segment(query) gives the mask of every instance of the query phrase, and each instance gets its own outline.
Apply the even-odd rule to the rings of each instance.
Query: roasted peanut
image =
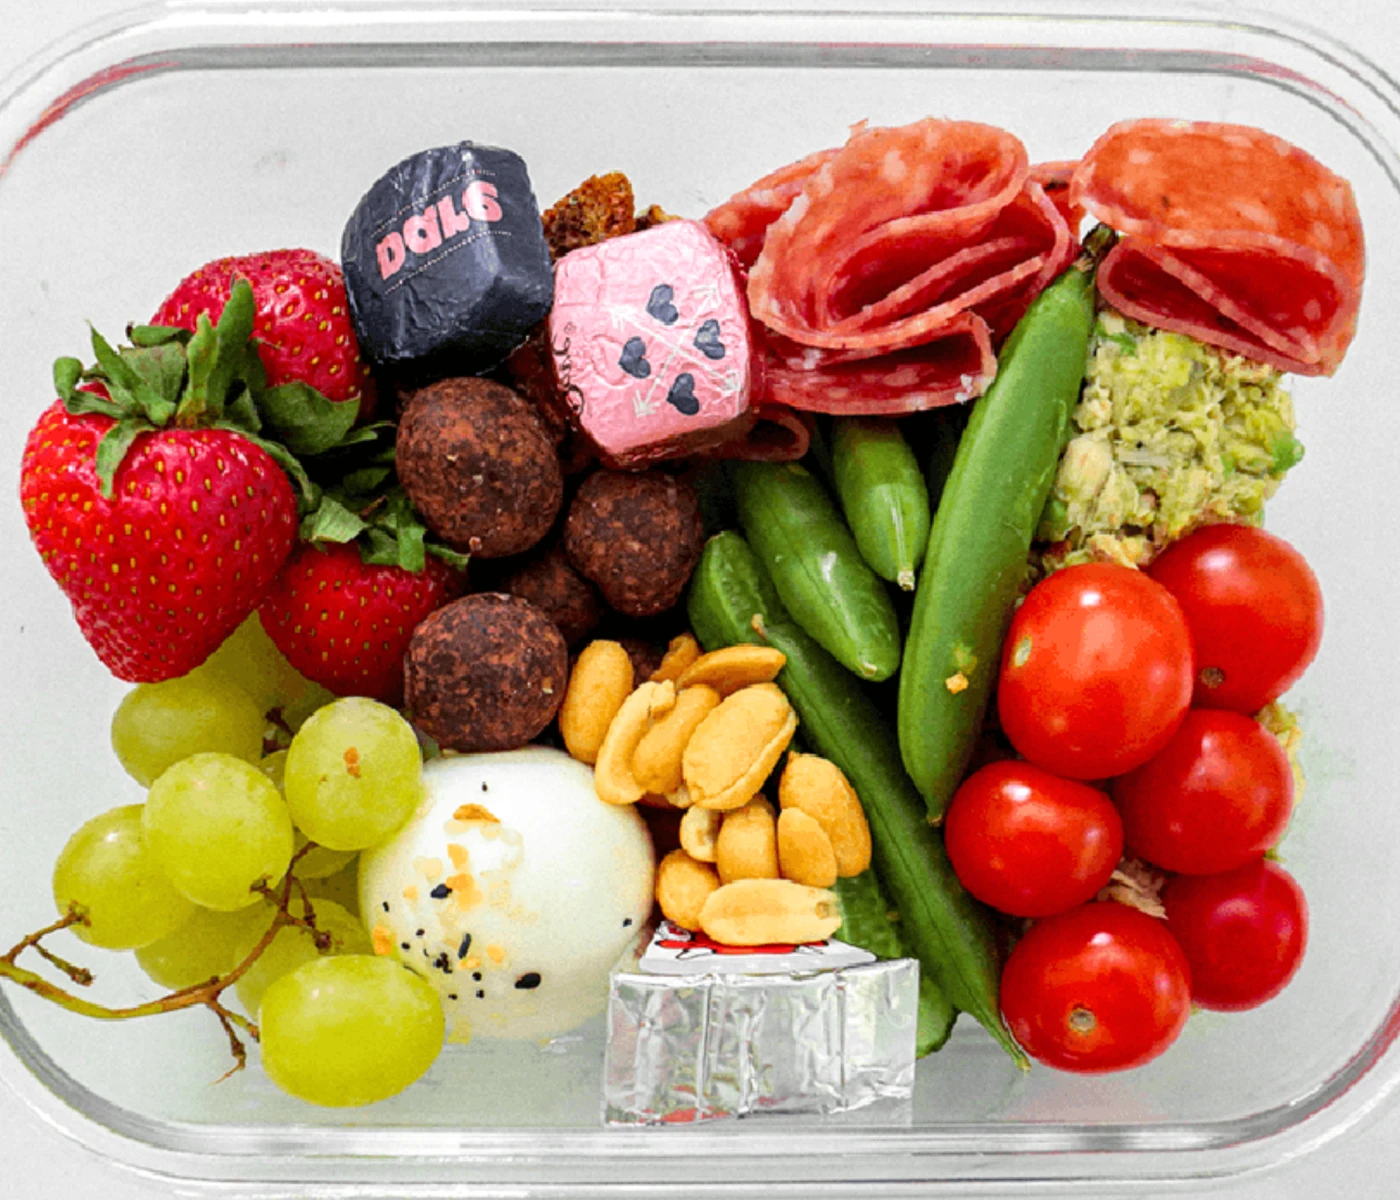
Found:
[[[757,795],[742,807],[725,813],[715,843],[715,862],[722,884],[746,878],[776,879],[780,876],[776,825],[773,807],[765,797]]]
[[[838,876],[845,877],[857,875],[869,866],[872,850],[870,828],[856,792],[842,771],[833,763],[816,755],[793,753],[789,757],[779,782],[778,796],[780,809],[797,808],[812,816],[826,833],[835,855]]]
[[[594,764],[612,720],[633,688],[633,672],[630,659],[622,646],[615,641],[595,640],[587,645],[579,655],[571,674],[559,714],[559,727],[569,754],[580,762]]]
[[[705,899],[699,914],[700,928],[717,942],[730,945],[796,944],[819,941],[831,936],[840,927],[841,919],[838,897],[832,892],[781,879],[743,879],[720,886]]]
[[[786,662],[786,654],[772,647],[744,644],[729,646],[703,654],[688,666],[676,681],[678,690],[703,684],[726,696],[750,685],[774,680]]]
[[[682,634],[671,640],[660,664],[650,677],[650,681],[659,682],[667,680],[676,681],[689,666],[701,656],[701,650],[695,637],[689,632]]]
[[[681,848],[668,853],[658,865],[655,876],[655,897],[664,916],[677,925],[693,931],[701,929],[700,915],[709,897],[721,886],[717,872],[711,865],[693,859]]]
[[[661,683],[645,682],[633,691],[624,701],[610,725],[598,753],[594,773],[595,790],[601,799],[609,803],[623,805],[637,803],[648,790],[633,775],[631,763],[637,746],[655,721],[671,710],[675,702],[674,684],[667,681]]]
[[[782,876],[795,882],[819,888],[829,888],[835,883],[838,876],[836,856],[829,837],[815,818],[798,808],[787,808],[780,813],[776,825],[778,860]]]
[[[772,683],[760,683],[743,689],[725,698],[698,726],[688,742],[682,760],[683,779],[696,805],[727,811],[741,806],[755,795],[791,741],[797,726],[797,717],[782,690]]]
[[[725,815],[714,810],[692,806],[687,808],[679,823],[679,839],[682,848],[698,861],[712,863],[716,862],[716,839]]]
[[[679,691],[673,708],[650,728],[636,748],[632,761],[632,771],[639,782],[650,791],[665,795],[678,791],[682,784],[682,757],[686,745],[701,722],[720,702],[719,694],[707,686],[696,686]]]

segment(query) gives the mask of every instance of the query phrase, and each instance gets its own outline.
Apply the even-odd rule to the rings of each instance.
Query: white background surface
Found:
[[[1337,1140],[1296,1161],[1256,1176],[1205,1189],[1200,1185],[1170,1194],[1208,1194],[1236,1200],[1310,1200],[1321,1197],[1346,1197],[1350,1200],[1389,1200],[1400,1195],[1400,1099],[1392,1102]],[[180,1194],[117,1170],[41,1122],[11,1093],[0,1084],[0,1200],[88,1200],[148,1200]],[[38,53],[60,33],[97,18],[133,7],[125,0],[0,0],[0,92],[7,75]],[[1400,5],[1379,0],[1254,0],[1252,7],[1326,25],[1334,33],[1357,42],[1375,62],[1400,72]],[[1162,9],[1167,13],[1175,6],[1164,0]],[[976,0],[965,0],[967,8],[976,7]],[[1048,12],[1064,5],[1046,4]]]

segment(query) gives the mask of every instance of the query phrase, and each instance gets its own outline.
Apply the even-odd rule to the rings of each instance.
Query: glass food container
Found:
[[[0,908],[5,946],[51,920],[50,866],[69,833],[98,810],[143,799],[107,748],[106,725],[124,689],[91,655],[27,539],[15,490],[23,436],[51,396],[51,360],[86,349],[88,321],[111,334],[152,310],[187,269],[220,255],[298,244],[335,255],[351,207],[386,168],[418,149],[468,138],[513,148],[527,160],[542,205],[596,171],[626,170],[641,202],[693,217],[776,166],[842,140],[853,121],[900,124],[930,113],[984,120],[1018,133],[1036,161],[1075,158],[1114,120],[1155,114],[1255,124],[1301,145],[1352,181],[1370,238],[1360,332],[1335,378],[1291,380],[1306,456],[1271,503],[1267,522],[1306,554],[1325,588],[1328,623],[1320,656],[1288,699],[1301,718],[1307,788],[1280,851],[1311,903],[1311,945],[1299,976],[1278,999],[1249,1014],[1195,1014],[1176,1046],[1145,1069],[1095,1079],[1015,1067],[965,1016],[945,1050],[920,1062],[912,1107],[829,1119],[771,1118],[679,1129],[606,1128],[600,1119],[601,1019],[550,1043],[449,1045],[426,1078],[395,1099],[357,1111],[316,1110],[280,1094],[255,1067],[211,1087],[228,1066],[228,1043],[206,1011],[121,1023],[91,1022],[0,984],[0,1078],[45,1118],[113,1161],[175,1182],[184,1195],[369,1196],[708,1194],[909,1194],[939,1183],[1054,1181],[1073,1190],[1229,1176],[1298,1154],[1344,1130],[1388,1097],[1400,1076],[1392,1041],[1400,1020],[1400,904],[1397,706],[1400,642],[1374,634],[1392,599],[1400,523],[1391,495],[1400,408],[1391,402],[1392,312],[1399,301],[1400,95],[1384,73],[1343,43],[1217,5],[1169,21],[1131,4],[1072,17],[828,8],[768,13],[749,5],[682,12],[660,1],[590,9],[566,5],[263,5],[241,2],[157,4],[70,37],[17,78],[0,108],[0,367],[7,418],[0,430],[4,693],[0,735]],[[73,955],[98,970],[94,999],[123,1003],[157,994],[130,959],[74,945]]]

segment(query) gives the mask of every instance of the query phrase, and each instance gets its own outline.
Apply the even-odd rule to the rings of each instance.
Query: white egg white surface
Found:
[[[634,808],[609,805],[596,797],[592,770],[557,749],[534,746],[502,753],[447,756],[425,764],[425,800],[413,818],[389,841],[360,855],[360,908],[377,952],[393,954],[439,989],[448,1018],[449,1038],[543,1038],[566,1032],[603,1010],[607,999],[609,970],[636,938],[653,905],[654,852],[645,824]]]

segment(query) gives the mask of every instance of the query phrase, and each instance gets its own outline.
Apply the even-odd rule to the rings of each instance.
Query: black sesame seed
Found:
[[[406,941],[401,943],[401,948],[406,951],[410,949],[411,947],[409,942]]]
[[[481,972],[473,972],[472,977],[474,981],[479,982],[481,981],[483,977]]]
[[[482,792],[488,792],[488,787],[487,783],[483,780],[481,787]]]
[[[484,990],[478,990],[475,994],[477,999],[485,999],[485,994]]]
[[[446,883],[440,883],[431,890],[430,895],[432,898],[441,900],[446,898],[451,894],[452,890]]]
[[[386,901],[382,903],[382,908],[385,913],[390,912],[390,904]]]
[[[634,923],[632,918],[629,917],[624,919],[622,924],[624,928],[630,927]]]
[[[448,954],[444,951],[439,954],[433,961],[434,967],[446,974],[452,974],[452,965]]]
[[[463,937],[458,949],[457,954],[458,959],[465,958],[469,952],[472,941],[472,935],[466,932]]]
[[[458,994],[454,993],[448,993],[448,999],[452,1001],[457,1001],[459,998]]]
[[[419,939],[425,936],[425,929],[420,928],[416,930],[416,935]]]
[[[523,990],[529,990],[539,987],[541,983],[541,977],[539,973],[535,972],[529,972],[517,978],[514,985],[516,989]]]

